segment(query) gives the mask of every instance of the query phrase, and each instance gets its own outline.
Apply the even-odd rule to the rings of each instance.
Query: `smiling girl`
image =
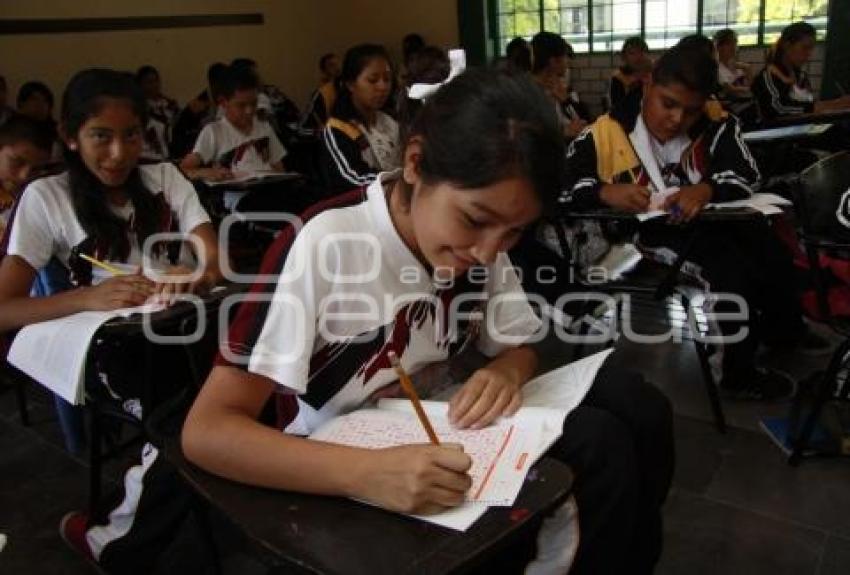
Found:
[[[381,173],[371,184],[342,195],[307,214],[301,231],[285,230],[267,254],[262,271],[280,279],[253,288],[257,301],[243,302],[218,361],[186,419],[181,442],[188,459],[212,472],[245,483],[298,492],[352,497],[395,511],[432,514],[461,504],[470,486],[470,456],[449,446],[413,445],[367,450],[303,439],[329,418],[356,409],[396,380],[386,356],[393,350],[410,374],[447,359],[471,343],[491,359],[471,376],[450,401],[449,418],[458,428],[480,428],[516,411],[522,403],[522,387],[536,371],[537,355],[525,342],[541,327],[506,253],[555,198],[564,165],[564,145],[551,104],[529,78],[471,69],[440,88],[425,104],[412,123],[403,150],[403,169]],[[576,472],[575,498],[546,519],[538,537],[538,556],[528,568],[533,573],[597,573],[634,572],[649,572],[660,554],[660,510],[672,473],[672,434],[669,404],[657,390],[639,378],[603,368],[583,404],[568,416],[561,439],[548,454],[569,463]],[[478,302],[485,319],[477,328],[440,312],[470,299]],[[257,420],[270,400],[277,409],[277,426],[266,426]],[[390,302],[373,317],[363,313],[362,301]],[[353,237],[371,239],[369,250]],[[473,280],[486,272],[486,283]]]
[[[155,292],[197,290],[213,285],[220,278],[216,234],[190,183],[170,164],[138,166],[143,143],[142,132],[146,117],[144,97],[130,74],[95,68],[76,74],[64,93],[62,116],[67,171],[37,180],[25,189],[12,218],[0,270],[0,332],[82,311],[115,309],[142,304]],[[205,250],[199,256],[200,278],[188,284],[178,278],[197,264],[186,244],[152,253],[155,264],[178,275],[162,278],[159,284],[138,273],[121,275],[92,286],[92,266],[78,256],[85,254],[100,260],[142,266],[141,246],[153,233],[178,232],[194,237]],[[30,300],[29,293],[37,272],[53,258],[58,259],[78,289]]]

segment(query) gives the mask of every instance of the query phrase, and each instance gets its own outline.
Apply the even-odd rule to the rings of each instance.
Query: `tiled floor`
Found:
[[[640,369],[672,398],[676,412],[677,469],[666,511],[665,551],[657,571],[661,574],[836,575],[850,573],[850,459],[809,460],[797,469],[788,467],[782,454],[757,427],[759,415],[785,412],[787,405],[724,404],[730,427],[728,434],[720,435],[713,428],[693,349],[686,345],[641,345],[619,342],[613,360],[632,369]],[[86,505],[86,462],[65,455],[49,401],[43,393],[30,390],[31,428],[21,426],[12,393],[0,395],[0,531],[10,539],[0,558],[0,574],[83,574],[92,570],[65,548],[55,529],[63,512]],[[825,358],[780,357],[768,359],[801,377],[825,363]],[[569,359],[558,341],[547,341],[542,347],[544,365],[555,366]],[[120,476],[118,467],[112,464],[107,474],[114,480]],[[227,571],[244,572],[239,566]]]

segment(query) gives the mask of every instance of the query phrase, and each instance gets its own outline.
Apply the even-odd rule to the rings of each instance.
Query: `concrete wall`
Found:
[[[607,95],[610,77],[613,71],[620,63],[619,54],[579,54],[573,63],[571,74],[572,81],[581,98],[595,115],[602,112],[602,97]],[[812,60],[808,65],[807,70],[809,72],[815,93],[819,93],[823,71],[824,51],[824,44],[817,44]],[[764,64],[764,47],[742,47],[739,52],[739,57],[742,61],[750,63],[756,73]],[[653,58],[657,58],[660,52],[653,52]]]
[[[143,2],[124,0],[38,0],[21,1],[5,0],[0,3],[0,19],[120,17],[242,13],[263,13],[265,21],[263,25],[55,34],[12,35],[0,36],[0,73],[8,80],[10,101],[23,82],[36,79],[46,82],[55,93],[58,105],[63,86],[74,72],[83,68],[97,66],[134,70],[144,64],[152,64],[160,70],[166,92],[183,103],[203,89],[207,66],[216,61],[229,61],[238,55],[257,59],[265,80],[279,86],[300,104],[306,100],[318,77],[317,61],[321,54],[331,51],[341,54],[353,43],[368,41],[384,44],[395,55],[400,54],[400,40],[406,34],[415,30],[435,44],[450,47],[458,44],[456,0],[407,0],[403,3],[386,0],[241,0],[237,2],[226,0],[147,0]]]

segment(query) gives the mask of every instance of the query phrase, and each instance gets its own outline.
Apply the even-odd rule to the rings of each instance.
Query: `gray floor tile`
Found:
[[[717,432],[713,424],[687,417],[675,416],[674,421],[674,430],[676,450],[676,465],[673,483],[678,489],[685,490],[698,494],[705,494],[721,463],[729,441],[729,435],[722,435]]]
[[[8,538],[8,545],[0,555],[0,573],[85,573],[91,571],[65,547],[58,534],[59,519],[68,511],[86,504],[87,470],[56,447],[34,436],[31,431],[18,428],[0,420],[0,446],[3,456],[0,460],[0,529]]]
[[[730,447],[707,492],[708,497],[751,509],[772,516],[783,518],[846,536],[850,535],[850,459],[808,459],[798,468],[788,467],[784,454],[763,434],[740,432],[733,435]]]
[[[665,549],[656,573],[660,575],[815,575],[826,540],[826,535],[822,532],[711,501],[699,496],[675,491],[668,502],[665,515]]]

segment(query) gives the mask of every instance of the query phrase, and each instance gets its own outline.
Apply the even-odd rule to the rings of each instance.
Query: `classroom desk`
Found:
[[[565,501],[571,492],[573,477],[569,466],[550,458],[544,458],[534,465],[513,507],[492,507],[464,533],[342,498],[317,496],[253,487],[233,482],[205,472],[184,459],[177,437],[171,437],[163,446],[165,456],[176,465],[193,488],[215,508],[222,512],[251,540],[259,559],[276,573],[320,573],[353,575],[442,574],[467,572],[514,542],[549,512]]]
[[[90,510],[96,509],[101,497],[102,463],[136,441],[136,437],[117,445],[110,445],[104,452],[101,441],[105,421],[109,419],[122,421],[135,427],[143,427],[145,418],[160,404],[190,388],[200,386],[217,348],[219,323],[218,311],[225,299],[248,290],[251,286],[244,284],[227,284],[203,297],[204,308],[200,311],[207,317],[207,331],[199,341],[189,344],[160,344],[149,341],[144,332],[146,323],[155,334],[173,337],[190,334],[199,320],[198,308],[190,302],[180,302],[146,317],[141,314],[113,318],[102,325],[93,336],[87,359],[87,371],[96,369],[94,362],[99,358],[114,385],[117,381],[127,382],[127,388],[134,391],[126,397],[137,397],[142,408],[141,420],[126,412],[123,402],[116,402],[107,395],[104,388],[98,387],[93,395],[87,386],[86,406],[90,414],[89,493]],[[132,351],[131,357],[141,361],[142,365],[134,364],[125,354]]]
[[[264,189],[276,186],[286,185],[295,182],[303,181],[305,178],[302,174],[294,172],[288,172],[286,173],[277,173],[243,180],[213,181],[202,180],[205,186],[210,189],[221,189],[229,191],[250,191],[256,189]]]
[[[762,123],[761,128],[769,128],[798,125],[803,124],[830,124],[850,120],[850,109],[842,110],[828,112],[799,114],[785,116],[766,121]]]
[[[803,140],[818,137],[832,127],[832,123],[805,123],[748,131],[742,134],[743,139],[748,145],[761,144],[771,144]]]
[[[655,290],[655,298],[661,300],[672,292],[680,273],[682,267],[701,233],[715,224],[726,222],[740,222],[765,217],[754,208],[738,208],[704,209],[692,220],[679,226],[685,234],[684,241],[667,273],[659,281]],[[558,218],[550,219],[555,229],[561,249],[564,254],[570,254],[569,244],[559,222],[586,219],[602,222],[622,222],[637,229],[642,226],[673,225],[666,223],[667,215],[641,222],[632,214],[608,208],[601,208],[596,210],[576,211],[561,214]]]
[[[305,176],[297,173],[286,174],[255,178],[239,182],[209,182],[194,179],[193,183],[204,206],[210,214],[214,221],[220,221],[233,212],[245,213],[254,212],[258,213],[299,215],[309,207],[322,199],[324,193],[312,186]],[[266,221],[261,219],[260,227],[276,230],[282,226],[281,222],[271,219]]]

